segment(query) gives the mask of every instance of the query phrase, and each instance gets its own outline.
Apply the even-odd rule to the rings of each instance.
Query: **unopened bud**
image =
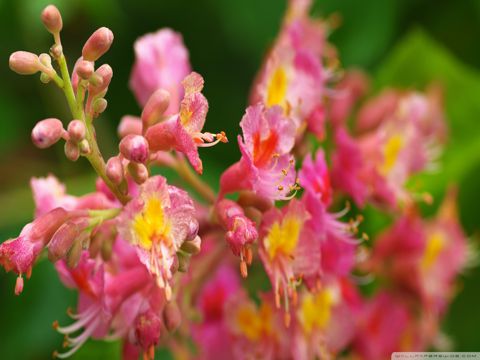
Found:
[[[131,134],[136,135],[141,135],[142,133],[142,124],[141,120],[137,117],[129,115],[124,115],[126,116],[123,116],[118,127],[118,134],[120,138],[122,138],[126,136]]]
[[[89,154],[90,154],[91,150],[91,148],[89,142],[85,139],[78,143],[78,147],[80,151],[80,153],[84,155]]]
[[[93,110],[96,115],[100,114],[104,112],[108,105],[108,103],[106,99],[104,98],[99,98],[95,100],[93,104]]]
[[[166,304],[163,311],[163,318],[164,324],[166,328],[169,332],[173,332],[174,331],[180,326],[181,322],[181,315],[180,310],[176,302],[175,301],[171,301]]]
[[[49,83],[51,80],[50,76],[49,76],[45,73],[42,72],[40,75],[40,81],[45,84]]]
[[[143,136],[139,135],[128,135],[122,139],[119,145],[119,149],[123,156],[127,159],[133,162],[140,163],[144,163],[147,161],[149,153],[148,150],[148,142]]]
[[[63,52],[63,50],[62,46],[58,44],[54,44],[50,49],[50,53],[53,58],[58,59],[62,56]]]
[[[37,73],[40,69],[40,63],[39,59],[37,55],[29,52],[23,51],[19,51],[12,53],[9,59],[9,66],[11,70],[21,75],[31,75]]]
[[[49,68],[52,68],[51,61],[52,63],[51,56],[45,53],[43,53],[39,55],[39,61],[45,66]]]
[[[85,124],[82,121],[78,120],[72,120],[69,124],[67,130],[69,134],[71,140],[75,142],[79,142],[83,140],[85,138],[86,132]]]
[[[124,179],[124,170],[123,166],[122,161],[118,156],[110,158],[107,162],[106,167],[106,174],[109,179],[115,184],[117,185],[121,183]]]
[[[138,184],[143,184],[148,178],[148,170],[144,164],[133,162],[129,162],[128,166],[128,170],[134,181]]]
[[[105,27],[101,27],[93,33],[90,37],[86,42],[82,50],[82,55],[85,60],[91,61],[95,61],[97,60],[108,51],[113,41],[114,36],[111,30]]]
[[[163,89],[158,89],[151,95],[144,108],[141,115],[142,122],[145,129],[150,126],[160,121],[161,117],[167,109],[169,105],[170,100],[170,96],[169,92]]]
[[[93,78],[97,77],[102,81],[98,81],[97,84],[90,82],[89,90],[90,96],[94,96],[104,91],[109,85],[111,81],[113,75],[113,71],[109,64],[104,64],[98,68],[94,73]]]
[[[71,79],[72,86],[75,93],[77,92],[79,80],[79,77],[76,70],[77,70],[78,66],[83,60],[83,59],[81,56],[76,62],[73,69]]]
[[[36,124],[32,131],[31,136],[33,143],[39,148],[45,148],[49,147],[57,142],[61,138],[64,131],[62,122],[59,120],[54,118],[50,118],[41,121]]]
[[[65,257],[70,250],[75,240],[79,237],[80,233],[88,227],[89,223],[88,219],[84,218],[73,220],[67,222],[61,226],[55,233],[50,241],[48,245],[48,257],[50,261],[54,262],[60,259]]]
[[[61,15],[58,9],[53,5],[48,5],[42,12],[41,19],[46,28],[50,33],[55,34],[59,33],[62,29],[63,23]]]
[[[80,151],[78,146],[77,143],[71,141],[67,141],[65,144],[65,146],[64,151],[66,156],[69,160],[74,161],[78,160],[78,159],[80,155]]]
[[[94,71],[94,64],[89,61],[83,60],[78,63],[78,64],[76,68],[76,71],[79,77],[85,80],[87,80],[93,75]]]
[[[192,255],[195,255],[199,253],[201,249],[201,239],[198,235],[192,240],[186,241],[185,240],[181,246],[181,250],[182,250]]]
[[[157,313],[150,309],[136,317],[134,326],[135,330],[134,331],[137,343],[146,351],[157,345],[160,339],[162,327],[162,321],[160,317]]]

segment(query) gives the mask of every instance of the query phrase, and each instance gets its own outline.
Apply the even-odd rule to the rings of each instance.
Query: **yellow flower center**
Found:
[[[272,324],[273,313],[271,307],[263,302],[259,310],[251,304],[244,305],[239,308],[236,315],[236,321],[239,329],[249,340],[254,341],[259,340],[263,336],[269,336],[273,333]]]
[[[149,251],[155,243],[164,242],[166,246],[171,246],[171,239],[170,235],[171,231],[171,223],[166,219],[162,205],[159,199],[154,197],[152,197],[146,201],[143,212],[135,216],[133,223],[133,229],[138,240],[138,245]]]
[[[422,258],[421,265],[424,270],[429,269],[433,265],[444,248],[446,244],[446,240],[444,236],[441,232],[435,232],[428,238],[425,250]]]
[[[308,293],[303,299],[300,309],[300,319],[302,323],[304,331],[308,334],[312,332],[313,329],[324,329],[329,323],[331,316],[331,309],[334,302],[334,295],[332,289],[326,289],[314,294]]]
[[[275,222],[272,226],[267,236],[264,241],[264,245],[271,260],[280,255],[292,257],[295,249],[298,243],[301,228],[303,221],[293,216],[287,215],[281,223]]]
[[[384,162],[381,168],[381,172],[385,175],[392,169],[397,161],[399,154],[402,149],[404,144],[401,135],[395,135],[390,137],[384,147]]]
[[[267,90],[267,97],[266,101],[267,107],[271,107],[275,105],[279,105],[286,109],[285,99],[287,88],[288,83],[287,76],[285,71],[282,67],[278,67],[274,72],[269,82]]]

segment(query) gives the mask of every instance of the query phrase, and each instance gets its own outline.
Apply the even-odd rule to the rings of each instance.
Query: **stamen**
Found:
[[[64,353],[58,353],[56,350],[53,354],[54,359],[55,358],[59,358],[64,359],[69,357],[75,353],[88,339],[90,336],[96,329],[100,321],[100,318],[98,318],[88,327],[87,327],[85,331],[79,336],[75,339],[76,342],[74,347],[72,348],[68,351]]]
[[[243,278],[247,278],[248,274],[247,264],[243,258],[240,262],[240,271],[241,275]]]
[[[93,318],[100,312],[100,307],[95,305],[92,305],[88,310],[84,312],[85,315],[77,321],[71,325],[70,326],[62,327],[59,326],[57,321],[53,322],[53,326],[55,330],[62,334],[67,334],[67,335],[76,331],[82,328],[83,327]]]

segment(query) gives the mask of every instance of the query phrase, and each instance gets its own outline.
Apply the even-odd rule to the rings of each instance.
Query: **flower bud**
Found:
[[[83,60],[78,63],[78,64],[76,68],[76,71],[79,77],[85,80],[87,80],[93,75],[94,71],[94,64],[89,61]]]
[[[166,304],[163,311],[163,318],[164,324],[166,328],[169,332],[173,332],[174,331],[180,326],[181,322],[181,315],[180,310],[176,302],[175,301],[171,301]]]
[[[94,79],[97,75],[101,80],[102,81],[98,81],[97,84],[90,82],[89,90],[90,96],[95,96],[99,94],[105,90],[109,85],[111,81],[113,75],[113,71],[109,64],[104,64],[98,68],[93,75]]]
[[[74,242],[74,241],[78,239],[82,231],[88,227],[89,223],[88,218],[81,218],[79,219],[71,220],[62,225],[55,233],[50,241],[48,245],[48,257],[51,262],[55,262],[60,259],[65,257],[70,250]]]
[[[104,98],[99,98],[95,100],[93,104],[93,110],[97,117],[99,113],[100,114],[104,112],[108,105],[108,103],[106,99]]]
[[[69,160],[74,161],[78,160],[78,159],[80,155],[80,150],[76,142],[68,141],[65,143],[65,146],[64,151],[66,156]]]
[[[58,9],[53,5],[48,5],[42,12],[41,19],[47,30],[52,34],[57,34],[62,30],[63,24],[62,18],[60,13]]]
[[[86,132],[85,124],[82,121],[78,120],[72,120],[69,124],[67,130],[69,134],[71,140],[75,142],[79,142],[83,140],[85,138]]]
[[[77,73],[77,69],[80,63],[81,63],[83,59],[81,56],[76,62],[73,69],[71,77],[71,81],[74,92],[76,93],[78,88],[79,78],[78,74]]]
[[[181,246],[181,250],[192,255],[195,255],[199,253],[201,249],[201,239],[198,235],[192,240],[186,241],[185,240]]]
[[[141,120],[137,117],[129,115],[124,115],[126,116],[123,116],[118,127],[118,134],[120,138],[122,138],[130,134],[137,135],[141,135],[142,133],[142,124]]]
[[[50,49],[50,53],[53,58],[58,59],[62,56],[63,52],[63,50],[62,46],[58,44],[54,44]]]
[[[135,336],[138,344],[146,351],[158,344],[160,338],[162,326],[162,321],[159,315],[149,308],[147,311],[137,316],[135,320]]]
[[[121,183],[124,179],[124,171],[122,161],[118,156],[110,158],[107,162],[106,167],[106,174],[109,179],[115,184],[117,185]]]
[[[133,162],[140,163],[144,163],[147,161],[149,153],[148,150],[148,142],[143,136],[139,135],[128,135],[122,139],[119,145],[119,149],[122,155],[127,159]]]
[[[31,136],[33,143],[39,148],[47,148],[54,144],[61,138],[64,131],[62,122],[59,120],[54,118],[50,118],[41,121],[36,124],[32,131]]]
[[[159,89],[151,95],[144,108],[141,115],[142,122],[145,129],[149,126],[154,124],[159,121],[160,121],[161,117],[167,109],[169,105],[170,101],[170,96],[169,92],[163,89]]]
[[[50,76],[49,76],[45,73],[42,72],[40,75],[40,81],[45,84],[49,83],[51,80]]]
[[[91,152],[91,148],[89,142],[85,139],[78,143],[78,147],[80,151],[81,154],[85,155],[90,153]]]
[[[23,51],[18,51],[10,55],[9,61],[9,66],[11,70],[21,75],[31,75],[37,73],[40,69],[40,63],[39,59],[37,55],[29,52]]]
[[[93,33],[90,37],[86,42],[82,50],[82,55],[85,60],[91,61],[95,61],[97,60],[108,51],[113,41],[114,36],[111,30],[105,27],[101,27]]]
[[[51,61],[52,62],[51,56],[45,53],[43,53],[39,55],[39,61],[45,66],[49,68],[53,68],[52,67]]]
[[[130,174],[134,180],[137,184],[143,184],[148,178],[148,170],[144,164],[133,162],[129,162],[128,166],[128,170]]]

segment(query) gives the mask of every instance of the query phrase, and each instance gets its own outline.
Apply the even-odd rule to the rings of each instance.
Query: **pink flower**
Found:
[[[33,222],[26,225],[22,230],[18,238],[8,240],[0,245],[0,265],[4,267],[7,272],[11,270],[19,275],[16,287],[15,292],[18,296],[23,289],[23,285],[22,274],[26,273],[29,278],[34,264],[34,263],[43,249],[57,230],[71,215],[71,214],[61,208],[57,208],[39,217]]]
[[[241,288],[239,279],[237,273],[226,265],[221,265],[216,271],[212,278],[204,285],[198,297],[197,306],[202,316],[202,322],[198,325],[194,325],[192,329],[192,335],[200,350],[200,359],[225,358],[232,358],[233,354],[232,349],[232,341],[231,337],[228,333],[227,319],[229,315],[227,312],[228,303],[236,296],[240,293]]]
[[[258,358],[271,360],[276,359],[288,359],[290,354],[289,341],[289,330],[284,324],[284,318],[282,313],[276,309],[271,294],[263,294],[258,305],[247,296],[244,292],[240,292],[237,296],[233,297],[227,304],[226,311],[228,315],[227,322],[230,336],[232,337],[232,343],[233,359]]]
[[[266,110],[262,104],[248,107],[240,123],[243,131],[243,140],[239,135],[238,140],[242,156],[240,161],[233,165],[224,172],[220,180],[221,194],[242,190],[251,190],[259,195],[273,200],[286,199],[292,191],[297,190],[294,163],[294,159],[290,152],[294,144],[295,130],[294,124],[282,114],[281,108],[276,106]]]
[[[71,210],[75,208],[77,204],[76,197],[66,194],[66,188],[64,184],[60,183],[56,177],[50,174],[45,178],[32,178],[30,182],[36,207],[35,216],[38,217],[57,207],[61,207],[67,210]]]
[[[300,185],[307,191],[318,196],[323,203],[327,206],[332,202],[332,191],[329,172],[327,166],[325,159],[325,155],[322,149],[319,149],[316,154],[316,158],[314,163],[310,154],[307,155],[303,161],[302,168],[299,174]]]
[[[310,2],[291,1],[282,29],[273,47],[269,52],[262,68],[259,73],[252,89],[250,105],[255,105],[260,102],[267,108],[274,106],[281,106],[285,116],[289,117],[295,125],[295,132],[301,133],[304,129],[304,125],[308,125],[311,130],[321,138],[324,134],[325,111],[324,100],[326,83],[328,76],[322,64],[322,59],[324,55],[325,35],[325,28],[322,23],[311,19],[308,14],[310,6]]]
[[[151,33],[143,36],[136,41],[134,46],[136,58],[130,80],[130,86],[134,93],[140,105],[143,107],[152,94],[161,87],[170,93],[170,104],[166,114],[173,114],[178,111],[183,92],[181,85],[181,81],[191,72],[188,51],[185,46],[181,35],[170,29],[161,29],[155,33]]]
[[[382,360],[389,357],[395,351],[402,351],[413,350],[410,348],[404,348],[401,343],[406,343],[408,335],[408,329],[413,320],[408,307],[396,296],[387,292],[383,292],[378,294],[372,299],[366,302],[359,319],[359,328],[354,343],[354,352],[359,355],[361,359],[376,360]]]
[[[212,146],[220,142],[227,142],[227,138],[223,132],[215,135],[210,133],[201,133],[203,128],[208,110],[208,104],[207,100],[201,92],[203,88],[204,82],[203,78],[198,73],[192,72],[181,82],[185,89],[185,95],[180,105],[180,112],[163,121],[152,126],[146,131],[145,136],[149,143],[151,151],[168,151],[173,149],[184,154],[197,172],[201,174],[203,170],[203,166],[198,153],[198,147],[205,147]]]
[[[413,196],[406,188],[407,181],[413,174],[433,168],[433,162],[438,155],[440,147],[445,138],[445,132],[443,116],[440,110],[438,100],[432,97],[416,93],[408,93],[398,99],[394,99],[396,104],[391,112],[384,109],[380,112],[384,117],[379,119],[377,114],[372,116],[369,124],[360,125],[366,128],[373,127],[373,129],[354,139],[348,135],[344,129],[338,129],[335,136],[337,148],[333,158],[333,165],[332,176],[334,185],[352,196],[359,206],[363,206],[367,200],[391,208],[395,208],[412,202]],[[392,107],[389,100],[381,106]]]
[[[402,288],[436,314],[442,314],[449,300],[453,294],[455,279],[467,264],[468,254],[466,238],[458,222],[454,193],[448,193],[438,215],[434,218],[424,222],[415,211],[411,212],[398,220],[392,227],[381,234],[375,244],[372,256],[372,263],[375,270],[380,274],[390,279],[393,283]]]
[[[134,246],[141,261],[155,278],[158,286],[164,289],[168,300],[171,294],[170,280],[172,276],[172,268],[177,252],[184,241],[195,237],[191,229],[198,229],[198,224],[194,216],[195,212],[193,203],[186,192],[175,187],[167,185],[165,178],[158,176],[150,177],[141,187],[139,195],[130,201],[125,207],[118,219],[118,228],[121,235]]]
[[[306,221],[311,217],[302,203],[294,199],[290,201],[288,205],[281,210],[274,208],[265,213],[262,221],[259,254],[272,284],[275,297],[276,306],[280,308],[281,295],[283,296],[286,313],[289,311],[287,298],[296,298],[296,288],[298,280],[302,277],[310,277],[319,272],[321,259],[320,248],[315,235],[310,228],[305,226]]]

